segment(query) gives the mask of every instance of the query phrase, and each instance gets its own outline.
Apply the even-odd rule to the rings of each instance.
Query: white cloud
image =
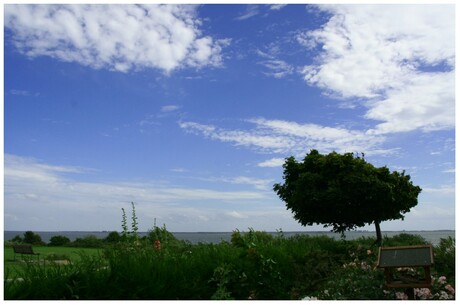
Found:
[[[271,158],[271,159],[258,163],[258,166],[261,167],[281,167],[285,162],[285,158]]]
[[[263,51],[259,49],[256,50],[255,53],[264,60],[259,61],[258,63],[266,68],[269,72],[263,72],[265,75],[274,77],[279,79],[285,77],[294,73],[294,66],[279,58],[281,51],[279,43],[272,43],[265,47],[266,51]]]
[[[287,5],[288,4],[272,4],[274,5],[270,5],[270,10],[279,10]]]
[[[273,180],[269,179],[261,179],[253,177],[239,176],[238,177],[228,178],[223,178],[222,181],[228,182],[234,184],[250,185],[259,190],[270,190]]]
[[[187,66],[191,67],[220,66],[222,59],[221,55],[222,47],[227,46],[230,40],[215,40],[208,36],[203,36],[199,28],[201,22],[196,17],[195,6],[191,5],[66,5],[19,5],[7,4],[5,8],[5,26],[13,32],[12,38],[17,49],[28,57],[49,56],[63,61],[74,62],[97,69],[104,68],[124,72],[132,70],[150,68],[160,69],[168,73],[176,69]]]
[[[162,112],[170,112],[175,111],[181,108],[179,107],[181,106],[175,105],[164,105],[166,106],[162,106],[161,111]]]
[[[364,117],[385,122],[379,124],[370,132],[379,133],[402,132],[420,129],[426,132],[435,130],[452,129],[455,125],[455,96],[454,92],[455,84],[455,72],[448,73],[438,73],[420,74],[414,75],[404,88],[399,88],[395,90],[388,90],[388,94],[387,98],[369,104],[370,108]]]
[[[363,131],[355,130],[351,130],[344,128],[323,126],[315,124],[301,124],[294,122],[279,120],[269,120],[261,118],[246,121],[256,126],[249,130],[228,130],[209,125],[205,125],[193,122],[180,122],[179,125],[188,132],[204,136],[210,139],[233,143],[236,146],[244,146],[259,151],[267,153],[298,154],[303,154],[307,152],[311,149],[316,149],[320,151],[357,152],[364,152],[367,154],[383,154],[391,152],[380,147],[386,139],[382,136],[369,134]],[[280,159],[273,159],[266,163],[262,163],[263,166],[278,164]]]
[[[236,20],[244,20],[250,18],[259,14],[259,9],[258,5],[249,4],[251,5],[247,5],[244,12],[237,17]]]
[[[301,72],[308,84],[317,86],[340,98],[359,98],[372,101],[364,104],[368,108],[366,118],[383,122],[376,126],[374,133],[404,132],[419,129],[426,131],[454,128],[454,99],[455,19],[455,10],[453,5],[326,5],[320,7],[333,15],[322,28],[300,34],[297,40],[309,50],[319,47],[320,52],[314,63],[303,68]]]
[[[287,76],[293,73],[294,71],[294,67],[286,62],[282,60],[278,59],[271,59],[261,62],[259,63],[269,70],[269,72],[267,72],[263,73],[268,76],[272,76],[279,79]]]
[[[139,205],[139,214],[143,217],[168,217],[172,215],[188,215],[196,221],[198,217],[204,213],[212,214],[219,210],[225,210],[231,205],[246,204],[257,202],[266,202],[268,196],[265,192],[255,191],[222,191],[205,188],[194,188],[173,186],[166,183],[146,182],[131,183],[123,182],[87,182],[65,175],[69,173],[82,174],[86,172],[76,167],[48,165],[33,159],[6,154],[5,158],[4,195],[4,213],[9,216],[5,220],[5,227],[11,229],[15,228],[39,230],[82,229],[81,219],[85,219],[85,230],[118,228],[120,222],[117,214],[122,207],[129,203],[134,202]],[[235,178],[235,183],[245,183],[241,178]],[[203,206],[207,206],[208,212],[203,212]],[[261,182],[256,181],[253,185],[258,186]],[[104,217],[104,225],[99,221]],[[50,219],[55,220],[49,224]]]
[[[248,218],[248,216],[239,212],[235,211],[230,211],[232,212],[227,212],[226,214],[231,217],[238,218]]]

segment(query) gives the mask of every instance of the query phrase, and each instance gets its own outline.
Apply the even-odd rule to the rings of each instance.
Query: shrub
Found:
[[[400,234],[390,237],[385,236],[383,241],[383,245],[387,247],[394,246],[403,246],[418,245],[429,244],[429,242],[421,236],[416,234],[400,233]]]
[[[69,255],[65,254],[62,254],[50,253],[45,256],[45,260],[51,261],[64,260],[70,261],[70,259]]]
[[[27,231],[24,233],[24,237],[22,241],[27,244],[38,245],[42,245],[46,244],[42,241],[41,236],[31,231]]]
[[[62,246],[66,245],[70,243],[70,239],[69,238],[65,236],[58,235],[50,238],[50,243],[49,241],[48,246]]]
[[[68,245],[70,245],[74,247],[93,248],[100,248],[104,246],[104,244],[102,240],[97,238],[95,235],[88,235],[81,238],[75,238],[77,239]]]
[[[117,243],[121,241],[122,239],[121,235],[118,232],[114,231],[113,231],[108,234],[108,235],[104,240],[105,242],[110,243]]]
[[[154,226],[154,228],[148,231],[147,240],[153,245],[156,241],[160,241],[161,244],[171,244],[169,245],[176,243],[176,244],[180,242],[174,235],[167,230],[165,225],[163,225],[163,227],[159,228],[161,227]]]
[[[447,277],[448,281],[454,285],[455,285],[455,240],[451,237],[445,238],[447,239],[441,238],[440,243],[434,247],[434,257],[435,255],[434,261],[435,265],[434,266],[435,271],[440,275]]]

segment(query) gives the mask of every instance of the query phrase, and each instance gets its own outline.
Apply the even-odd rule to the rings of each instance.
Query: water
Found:
[[[188,241],[193,244],[202,243],[218,243],[222,241],[230,241],[231,239],[232,232],[172,232],[177,239]],[[433,245],[437,245],[441,238],[445,238],[449,237],[455,238],[455,230],[440,230],[438,231],[382,231],[382,235],[390,237],[403,233],[418,235],[422,236],[426,240]],[[82,238],[89,235],[92,235],[102,239],[106,237],[110,232],[105,231],[62,231],[46,232],[34,231],[34,233],[39,234],[44,242],[48,243],[51,237],[58,235],[67,236],[72,242],[77,238]],[[339,239],[341,238],[340,234],[329,232],[312,232],[305,231],[301,232],[283,232],[283,236],[288,237],[298,234],[306,234],[312,236],[316,236],[323,235]],[[375,232],[371,231],[352,231],[346,233],[346,239],[351,240],[363,237],[368,237],[375,238]],[[4,240],[7,241],[12,239],[18,235],[23,238],[24,231],[4,231]],[[146,236],[148,232],[139,232],[139,236]],[[276,232],[268,232],[274,235],[280,234]]]

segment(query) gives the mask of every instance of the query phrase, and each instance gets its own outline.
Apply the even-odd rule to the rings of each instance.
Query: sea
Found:
[[[216,244],[225,241],[230,241],[233,232],[171,232],[177,239],[187,241],[192,244],[205,243],[212,243]],[[391,237],[402,233],[419,235],[433,245],[439,244],[441,238],[445,239],[449,237],[455,238],[455,230],[436,230],[434,231],[382,231],[382,236]],[[61,235],[66,237],[73,241],[77,238],[82,238],[91,235],[101,239],[107,237],[110,231],[37,231],[33,232],[40,235],[43,241],[48,243],[53,236]],[[338,240],[342,238],[340,234],[326,231],[292,231],[288,232],[266,232],[275,235],[282,234],[287,238],[292,236],[299,235],[320,236],[322,235],[331,237]],[[368,237],[375,238],[376,235],[374,231],[348,231],[345,237],[346,240],[352,240],[364,237]],[[25,231],[4,231],[4,241],[12,240],[17,234],[22,238]],[[149,232],[138,232],[139,237],[146,236]]]

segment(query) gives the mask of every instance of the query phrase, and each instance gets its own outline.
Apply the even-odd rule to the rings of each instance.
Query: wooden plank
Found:
[[[379,251],[378,267],[384,268],[389,267],[416,267],[429,266],[434,263],[433,256],[432,245],[422,245],[420,246],[394,247],[381,247]]]

